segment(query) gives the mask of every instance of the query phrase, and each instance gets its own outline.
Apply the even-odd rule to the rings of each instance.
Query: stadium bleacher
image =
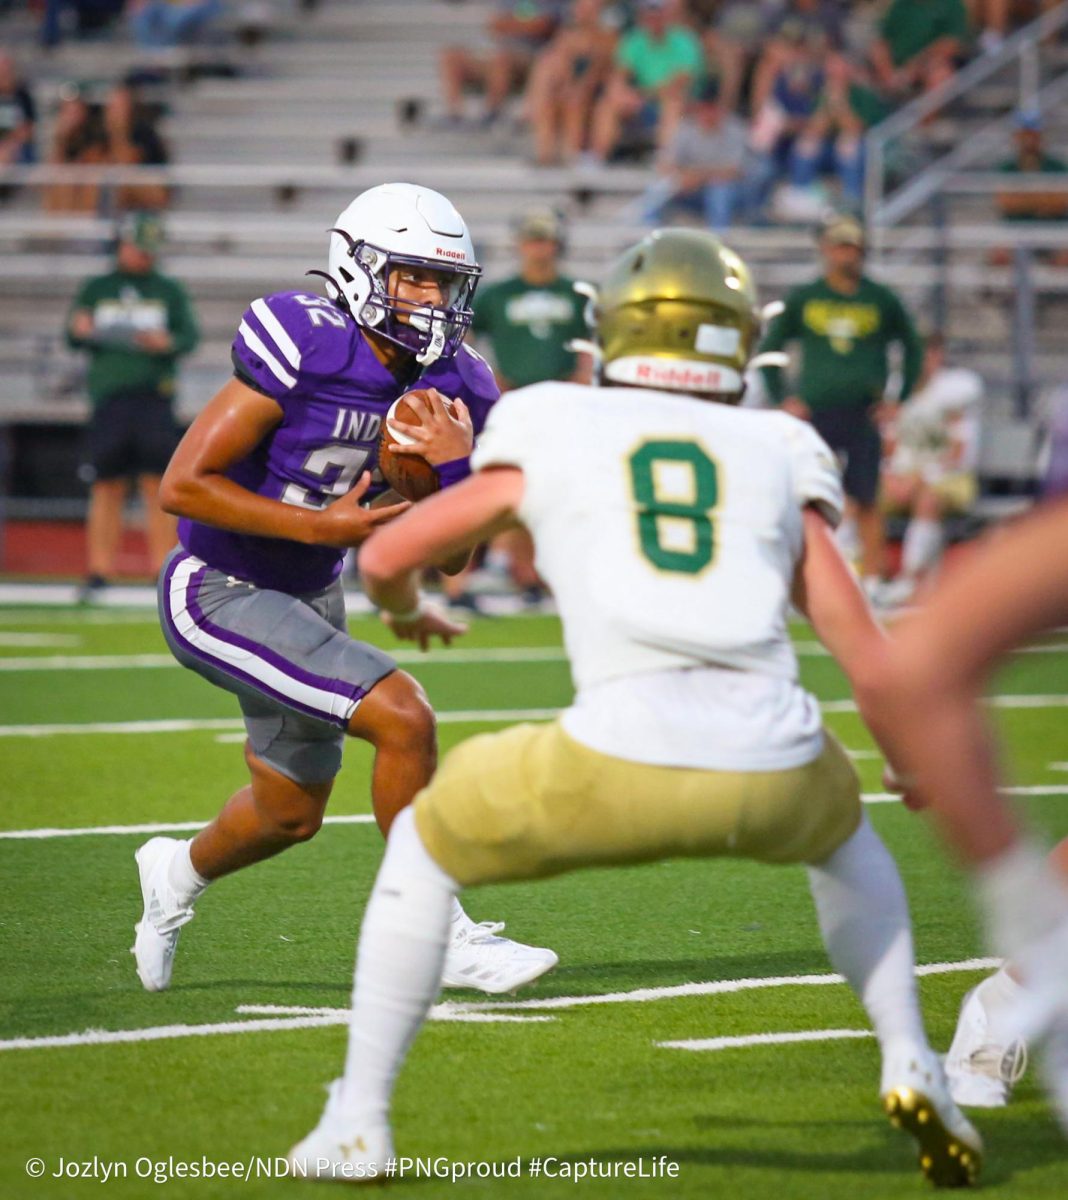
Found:
[[[167,220],[167,269],[188,284],[206,335],[181,374],[180,411],[189,418],[229,372],[228,346],[239,312],[258,293],[299,284],[306,269],[322,265],[328,223],[358,190],[394,177],[416,180],[448,192],[470,223],[489,278],[510,265],[510,221],[534,200],[555,203],[570,217],[569,271],[590,280],[639,230],[621,216],[649,179],[649,167],[617,164],[597,172],[531,166],[526,135],[518,122],[500,122],[491,132],[441,130],[433,120],[440,111],[436,56],[443,42],[474,36],[486,19],[488,0],[326,1],[314,6],[274,4],[267,34],[249,48],[233,38],[149,57],[118,36],[108,41],[67,42],[46,53],[37,47],[35,23],[25,12],[0,17],[2,35],[33,82],[41,114],[39,144],[48,145],[52,113],[62,85],[71,80],[113,80],[135,67],[150,74],[167,113],[163,126],[173,165],[153,171],[173,184],[174,198]],[[938,212],[929,204],[881,233],[876,272],[899,289],[924,323],[944,323],[952,353],[983,373],[988,389],[983,473],[1013,488],[1033,474],[1045,394],[1060,382],[1068,272],[1035,259],[1027,272],[1034,303],[1025,364],[1019,360],[1019,270],[987,265],[988,247],[1004,235],[989,193],[941,190]],[[106,216],[42,213],[39,187],[50,178],[47,166],[15,172],[24,185],[0,210],[0,421],[79,422],[85,410],[78,387],[80,364],[63,346],[62,324],[75,282],[105,262],[110,223]],[[960,146],[1020,102],[1024,56],[1013,55],[938,117],[896,141],[890,161],[890,190]],[[810,231],[800,224],[732,230],[731,241],[755,266],[762,294],[770,300],[815,269]],[[1068,67],[1063,43],[1042,44],[1040,82],[1056,81]],[[1068,230],[1049,225],[1029,228],[1016,240],[1035,246],[1068,246]],[[1068,149],[1068,105],[1047,112],[1049,147]],[[1008,152],[1008,131],[972,169],[991,170]],[[135,178],[149,168],[112,168],[112,180]]]

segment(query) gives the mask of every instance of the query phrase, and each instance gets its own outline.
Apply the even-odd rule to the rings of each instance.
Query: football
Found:
[[[412,398],[424,398],[427,392],[421,389],[409,392],[399,398],[391,405],[381,430],[378,449],[378,465],[383,478],[392,489],[407,500],[418,501],[439,490],[440,482],[431,464],[421,456],[394,453],[395,448],[406,444],[409,439],[394,426],[395,420],[414,425],[422,425],[423,413],[421,407],[410,402]],[[451,413],[452,406],[449,400],[444,400]]]

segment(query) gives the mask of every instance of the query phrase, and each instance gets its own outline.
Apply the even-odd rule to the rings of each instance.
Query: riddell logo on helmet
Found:
[[[636,365],[635,376],[637,382],[669,387],[711,390],[721,386],[723,379],[722,373],[716,368],[699,369],[688,365],[656,364],[645,362]]]
[[[462,261],[466,261],[467,257],[466,253],[462,251],[458,251],[437,247],[435,252],[438,257]]]

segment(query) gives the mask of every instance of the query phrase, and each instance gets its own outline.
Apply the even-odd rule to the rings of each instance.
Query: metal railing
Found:
[[[869,130],[865,138],[866,168],[864,213],[878,252],[879,229],[896,223],[926,200],[941,178],[942,160],[931,164],[905,185],[918,198],[910,205],[898,204],[893,208],[888,207],[896,197],[887,195],[888,151],[891,143],[918,129],[924,122],[1006,68],[1016,66],[1018,103],[1021,108],[1040,100],[1043,89],[1041,83],[1041,46],[1044,41],[1068,26],[1068,0],[1064,1],[1008,38],[996,52],[976,58],[941,86],[918,97]],[[970,138],[953,150],[946,158],[969,152],[974,139]],[[1046,98],[1050,103],[1063,93]],[[959,160],[951,166],[963,165]]]

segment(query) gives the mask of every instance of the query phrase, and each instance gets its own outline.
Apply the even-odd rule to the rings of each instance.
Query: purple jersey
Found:
[[[355,322],[330,300],[302,292],[283,292],[255,300],[244,315],[231,350],[237,375],[278,402],[284,414],[280,424],[244,459],[231,466],[227,477],[254,493],[304,507],[321,508],[350,490],[365,469],[375,472],[368,501],[387,489],[376,469],[378,434],[392,401],[414,387],[435,387],[448,398],[461,398],[469,408],[477,436],[499,392],[487,363],[464,345],[452,359],[435,363],[420,375],[402,383],[379,361]],[[293,593],[318,591],[339,575],[345,551],[232,532],[182,518],[178,537],[187,551],[215,569],[262,587]]]

